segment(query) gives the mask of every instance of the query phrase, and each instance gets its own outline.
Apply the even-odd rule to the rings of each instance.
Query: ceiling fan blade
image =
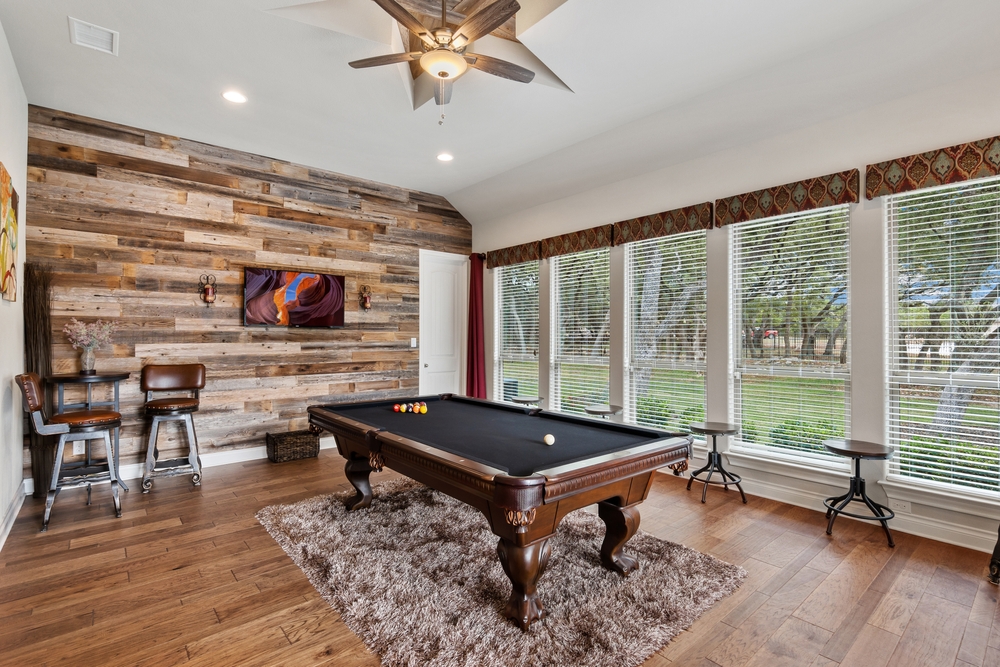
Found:
[[[394,19],[416,35],[428,45],[434,47],[438,46],[433,36],[422,23],[394,0],[372,0],[377,4]]]
[[[499,59],[479,54],[465,54],[464,58],[472,68],[497,76],[511,80],[524,83],[528,83],[532,81],[535,75],[532,71],[518,65]]]
[[[460,26],[453,36],[451,44],[454,48],[459,49],[498,28],[520,10],[520,6],[517,0],[499,0],[472,15]]]
[[[412,52],[399,54],[397,53],[363,59],[347,63],[353,68],[365,68],[418,60],[423,54],[420,52]]]
[[[450,103],[453,87],[453,80],[437,79],[434,83],[434,96],[435,104],[439,106]]]

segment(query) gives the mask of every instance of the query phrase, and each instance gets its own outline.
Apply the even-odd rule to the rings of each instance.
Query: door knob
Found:
[[[429,364],[425,363],[424,366],[425,368],[429,367]]]

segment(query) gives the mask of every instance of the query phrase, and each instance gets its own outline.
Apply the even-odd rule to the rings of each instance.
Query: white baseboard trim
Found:
[[[202,468],[209,468],[229,464],[263,459],[267,458],[266,446],[226,450],[206,453],[201,456]],[[140,463],[121,465],[120,472],[121,479],[126,480],[141,479],[144,471],[144,464]],[[31,495],[34,491],[34,479],[29,477],[24,479],[22,486],[23,490],[21,500],[26,495]],[[320,450],[336,448],[336,442],[333,436],[320,437]]]
[[[757,496],[817,511],[825,511],[823,502],[827,496],[781,484],[777,484],[772,482],[752,479],[744,474],[742,485],[746,493]]]
[[[912,534],[963,547],[986,553],[992,553],[997,541],[997,533],[993,531],[987,531],[950,522],[946,522],[928,517],[904,514],[897,512],[895,518],[890,521],[890,529]]]
[[[897,512],[895,518],[889,522],[890,531],[907,533],[991,554],[997,541],[997,532],[982,530],[974,527],[953,522],[942,521],[935,518]],[[742,485],[748,494],[754,495],[825,513],[824,501],[826,496],[786,485],[751,479],[744,475]],[[837,521],[854,520],[848,517],[839,517]],[[826,520],[822,517],[818,517],[822,524]]]
[[[4,514],[3,522],[0,526],[0,549],[1,551],[9,534],[16,518],[23,504],[25,494],[23,490],[24,486],[22,485]]]

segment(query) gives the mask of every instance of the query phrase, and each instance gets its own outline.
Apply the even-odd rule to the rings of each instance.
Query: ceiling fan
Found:
[[[435,102],[439,105],[447,104],[451,100],[452,82],[466,72],[469,67],[497,76],[519,82],[528,83],[534,78],[534,72],[518,65],[499,59],[479,54],[465,52],[466,47],[471,43],[497,29],[521,9],[517,0],[499,0],[484,7],[470,16],[454,31],[447,24],[447,0],[442,0],[441,26],[432,30],[427,28],[406,9],[394,0],[372,0],[422,42],[421,51],[373,57],[350,62],[352,68],[365,68],[405,62],[417,61],[424,70],[436,79],[434,90]]]

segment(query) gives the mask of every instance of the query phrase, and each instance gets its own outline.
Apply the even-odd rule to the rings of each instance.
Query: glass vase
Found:
[[[94,348],[86,347],[81,349],[80,359],[81,369],[79,374],[86,375],[92,375],[96,374],[95,366],[96,360],[96,356]]]

